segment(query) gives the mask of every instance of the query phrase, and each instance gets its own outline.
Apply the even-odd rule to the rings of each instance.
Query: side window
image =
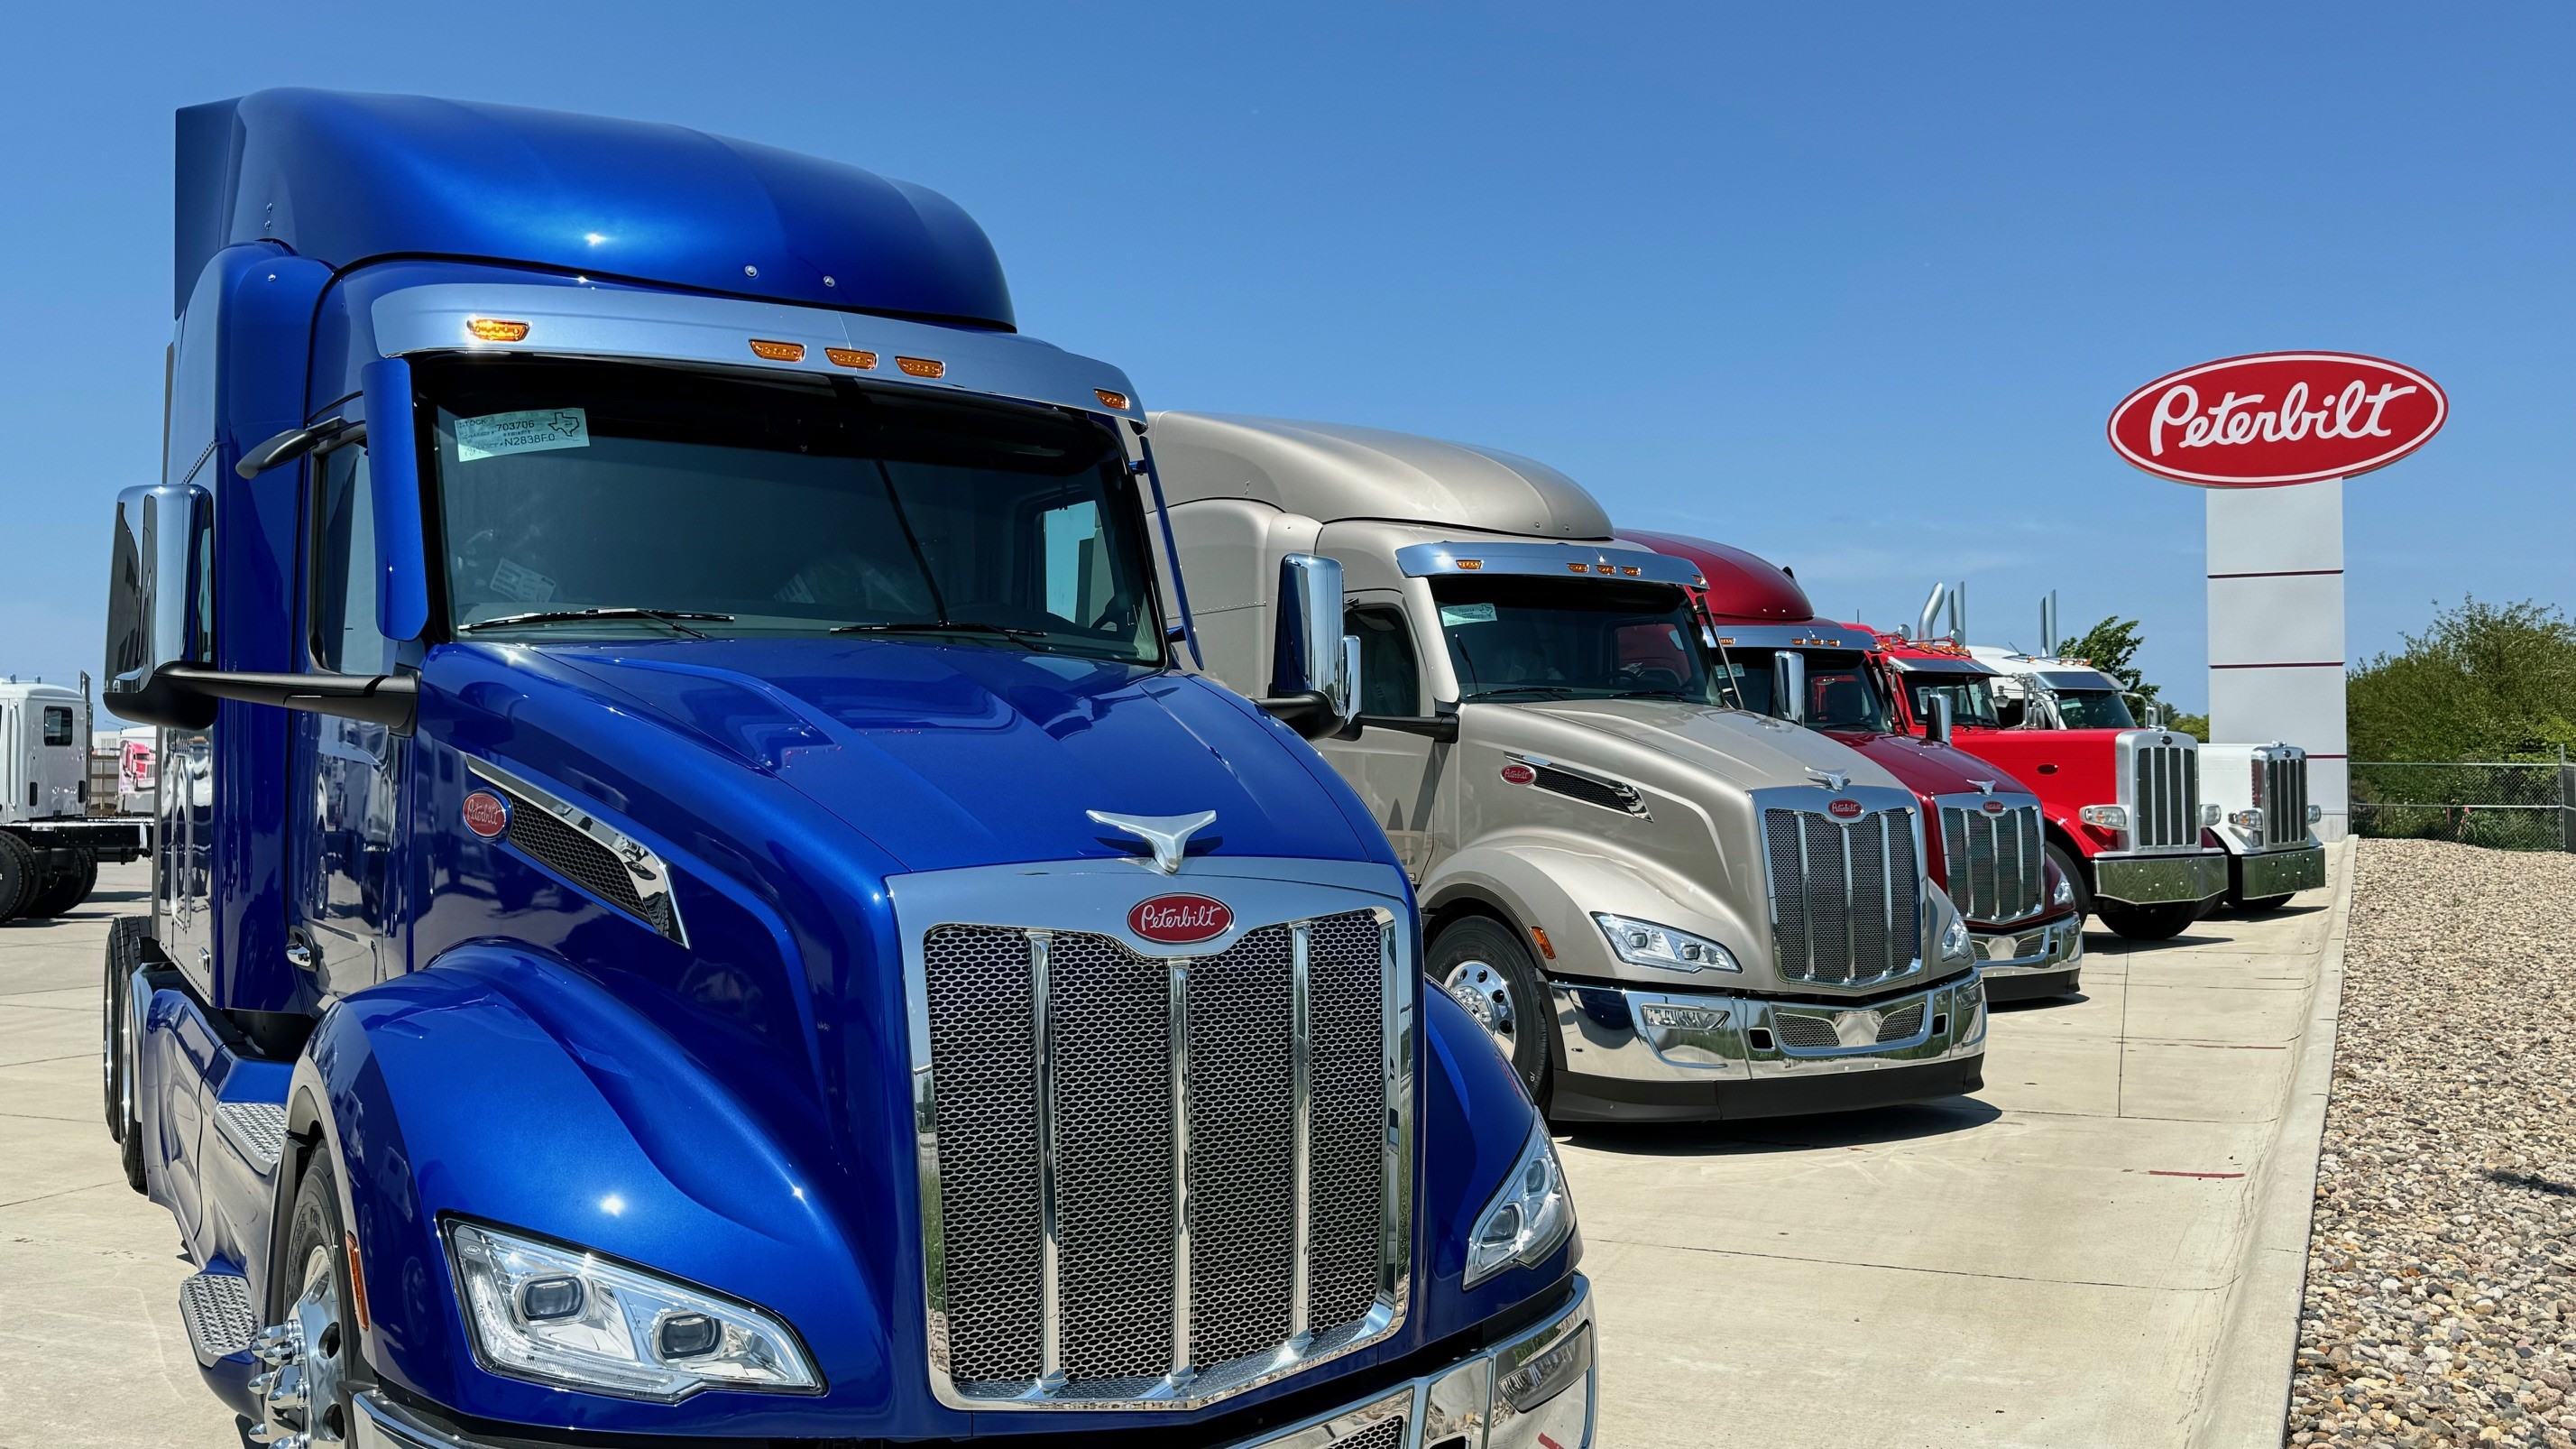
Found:
[[[75,742],[74,713],[69,707],[49,706],[43,710],[42,719],[43,742],[48,746],[66,746]]]
[[[312,644],[315,662],[326,671],[365,675],[383,674],[390,668],[391,649],[376,625],[376,558],[371,491],[364,447],[343,447],[326,457],[316,495],[311,602]]]
[[[1388,716],[1419,716],[1421,712],[1418,660],[1406,615],[1397,607],[1369,605],[1347,609],[1344,629],[1360,639],[1361,687],[1361,713]]]

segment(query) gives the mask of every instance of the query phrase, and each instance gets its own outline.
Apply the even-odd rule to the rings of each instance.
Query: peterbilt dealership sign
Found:
[[[2223,359],[2169,374],[2131,393],[2112,413],[2108,426],[2110,443],[2128,463],[2171,480],[2211,487],[2269,487],[2350,476],[2388,465],[2425,444],[2447,419],[2447,398],[2431,378],[2398,364],[2355,354],[2282,352]]]

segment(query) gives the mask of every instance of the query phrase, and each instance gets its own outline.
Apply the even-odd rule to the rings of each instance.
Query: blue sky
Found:
[[[2054,586],[2073,627],[2114,612],[2145,621],[2148,672],[2189,708],[2203,700],[2202,497],[2120,465],[2101,438],[2107,410],[2131,388],[2171,368],[2240,351],[2330,347],[2395,357],[2446,384],[2453,420],[2424,452],[2348,490],[2350,654],[2367,658],[2463,593],[2576,604],[2567,459],[2576,356],[2570,214],[2576,12],[2562,7],[1977,7],[1469,6],[680,5],[50,6],[12,14],[12,83],[0,92],[0,433],[0,671],[60,678],[98,667],[111,494],[155,470],[168,298],[171,110],[280,83],[429,93],[665,120],[843,159],[948,192],[980,219],[1003,251],[1025,330],[1127,367],[1148,404],[1344,420],[1460,438],[1544,458],[1589,485],[1623,524],[1704,533],[1792,564],[1828,613],[1906,620],[1936,578],[1966,579],[1980,639],[2034,643],[2037,595]]]

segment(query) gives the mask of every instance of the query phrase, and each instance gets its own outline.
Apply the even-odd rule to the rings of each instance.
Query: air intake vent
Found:
[[[503,842],[576,884],[584,891],[681,945],[688,941],[671,894],[669,867],[656,853],[582,809],[480,760],[468,759],[471,772],[507,801],[510,808]]]
[[[1514,757],[1534,769],[1533,787],[1606,809],[1614,810],[1639,818],[1650,818],[1641,792],[1626,783],[1576,770],[1534,757]]]

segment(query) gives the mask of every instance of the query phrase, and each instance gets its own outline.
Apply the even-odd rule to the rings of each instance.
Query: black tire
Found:
[[[33,899],[22,908],[20,915],[30,918],[51,918],[59,916],[84,902],[95,886],[99,866],[94,854],[84,848],[75,850],[75,864],[59,870],[49,877]]]
[[[1508,1060],[1534,1103],[1546,1108],[1552,1074],[1549,1034],[1553,1017],[1535,959],[1516,931],[1488,917],[1470,916],[1442,928],[1428,952],[1428,973],[1434,986],[1447,991],[1483,1023]]]
[[[2232,903],[2239,912],[2247,914],[2263,914],[2279,909],[2292,899],[2291,892],[2270,896],[2236,900]]]
[[[2046,856],[2072,885],[2075,898],[2076,918],[2079,926],[2094,911],[2094,898],[2083,863],[2061,846],[2052,841],[2045,845]]]
[[[45,873],[32,849],[15,835],[0,832],[0,921],[5,921],[18,915],[42,891]]]
[[[326,1322],[308,1314],[302,1368],[305,1385],[328,1382],[333,1387],[290,1416],[295,1420],[284,1427],[307,1434],[313,1446],[355,1440],[355,1392],[366,1385],[366,1369],[353,1314],[349,1264],[331,1154],[326,1145],[315,1148],[299,1184],[286,1233],[286,1251],[274,1270],[270,1323],[286,1323],[321,1272],[329,1273],[332,1313]]]
[[[2123,937],[2138,940],[2166,940],[2180,934],[2199,918],[2203,907],[2201,902],[2164,903],[2149,905],[2134,905],[2102,901],[2096,906],[2097,913],[2106,926]]]

